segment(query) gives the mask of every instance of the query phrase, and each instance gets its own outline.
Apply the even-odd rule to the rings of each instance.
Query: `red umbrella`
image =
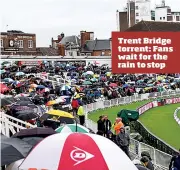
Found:
[[[112,83],[108,86],[113,87],[117,87],[118,85],[116,83]]]
[[[4,93],[6,91],[10,90],[6,85],[1,83],[0,86],[0,93]]]

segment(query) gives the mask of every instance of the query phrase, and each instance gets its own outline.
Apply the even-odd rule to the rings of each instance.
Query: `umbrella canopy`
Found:
[[[61,117],[74,118],[70,113],[64,111],[58,110],[52,110],[48,111],[48,114],[53,115],[55,115]]]
[[[0,74],[2,74],[6,72],[6,70],[2,69],[4,70],[0,70]]]
[[[30,150],[31,150],[32,146],[30,145],[26,142],[21,140],[22,139],[13,138],[15,139],[9,138],[5,139],[1,139],[1,166],[9,164],[13,162],[21,159],[26,157]]]
[[[40,141],[44,139],[43,137],[24,137],[26,138],[22,138],[22,140],[33,146],[33,147],[37,145]]]
[[[98,135],[93,134],[73,133],[60,133],[48,137],[43,140],[33,149],[20,166],[19,170],[29,169],[30,168],[44,169],[55,170],[55,169],[72,170],[82,169],[89,170],[96,169],[107,170],[117,170],[117,167],[121,166],[121,169],[137,170],[135,166],[132,162],[120,148],[114,143],[108,139]],[[109,153],[113,153],[113,155]]]
[[[22,76],[26,74],[23,72],[18,72],[14,75],[18,76]]]
[[[61,133],[78,132],[83,133],[89,133],[89,129],[88,129],[85,127],[79,124],[67,124],[69,125],[65,125],[60,127],[56,129],[56,132]]]
[[[1,83],[0,86],[0,93],[3,93],[9,90],[9,89],[5,84]]]
[[[22,163],[24,159],[21,159],[12,163],[7,167],[6,168],[5,170],[18,170],[20,168],[18,168],[21,163]]]
[[[18,120],[19,119],[25,121],[34,119],[38,117],[39,117],[39,115],[33,112],[35,111],[32,110],[25,110],[17,112],[16,112]]]
[[[71,86],[67,85],[65,85],[61,87],[61,91],[67,90],[71,89]]]
[[[1,98],[1,106],[11,105],[13,102],[9,100],[7,99],[9,98]]]
[[[10,78],[7,78],[3,79],[3,81],[8,83],[13,82],[14,82],[14,80]]]
[[[85,81],[84,80],[83,85],[91,85],[93,84],[89,81]]]
[[[58,103],[54,100],[51,101],[48,101],[46,104],[46,106],[51,106]]]
[[[11,137],[13,138],[18,138],[33,137],[46,137],[48,136],[57,133],[51,128],[46,128],[36,127],[38,128],[24,129],[23,129],[19,132],[18,132]]]
[[[94,73],[95,72],[89,71],[87,71],[86,74],[93,75]]]
[[[116,87],[119,86],[115,83],[110,83],[109,86],[112,87]]]
[[[43,85],[39,85],[35,88],[40,89],[44,89],[47,88]]]

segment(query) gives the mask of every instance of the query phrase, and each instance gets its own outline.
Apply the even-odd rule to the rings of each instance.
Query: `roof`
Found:
[[[102,40],[94,39],[96,40],[88,40],[86,41],[84,46],[83,46],[81,51],[84,52],[101,51],[104,50],[109,50],[111,49],[110,44],[110,39],[106,39]]]
[[[65,45],[70,42],[76,45],[80,45],[80,39],[76,36],[66,36],[58,43]]]
[[[58,50],[50,47],[39,47],[38,49],[37,47],[37,52],[42,54],[44,56],[58,56],[59,54],[58,55]]]
[[[167,32],[169,31],[176,32],[180,31],[180,22],[164,22],[148,21],[142,21],[129,28],[124,32],[137,31],[141,31],[145,32],[150,31],[148,32],[152,31],[151,32],[155,31],[160,32]]]
[[[21,31],[17,30],[9,30],[6,32],[0,32],[1,35],[9,35],[7,34],[14,35],[18,35],[31,36],[35,36],[36,34],[29,33],[25,33]]]

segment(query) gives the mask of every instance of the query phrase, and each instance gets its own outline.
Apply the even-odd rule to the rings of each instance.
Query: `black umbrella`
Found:
[[[24,121],[31,120],[36,118],[40,116],[36,113],[35,114],[33,110],[24,110],[22,111],[16,112],[17,118]]]
[[[48,136],[57,133],[51,128],[46,128],[36,127],[38,128],[24,129],[23,129],[19,132],[18,132],[11,137],[15,138],[14,137],[18,138],[33,137],[46,137]]]
[[[24,137],[26,138],[22,138],[22,140],[33,146],[37,145],[37,144],[45,138],[42,137]]]
[[[30,145],[26,142],[20,139],[16,138],[12,139],[13,138],[8,138],[6,139],[1,139],[1,166],[8,165],[6,164],[11,164],[11,163],[26,157],[31,149],[32,149],[32,145]]]
[[[1,98],[1,106],[5,106],[13,104],[12,103],[12,102],[6,98]]]

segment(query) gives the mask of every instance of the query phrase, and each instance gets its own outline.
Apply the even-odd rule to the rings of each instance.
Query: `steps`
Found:
[[[32,125],[26,122],[20,120],[8,115],[3,112],[0,112],[0,124],[1,134],[5,135],[5,136],[9,137],[17,132],[18,132],[22,129],[26,129],[27,127],[32,128],[36,127],[36,125]]]

